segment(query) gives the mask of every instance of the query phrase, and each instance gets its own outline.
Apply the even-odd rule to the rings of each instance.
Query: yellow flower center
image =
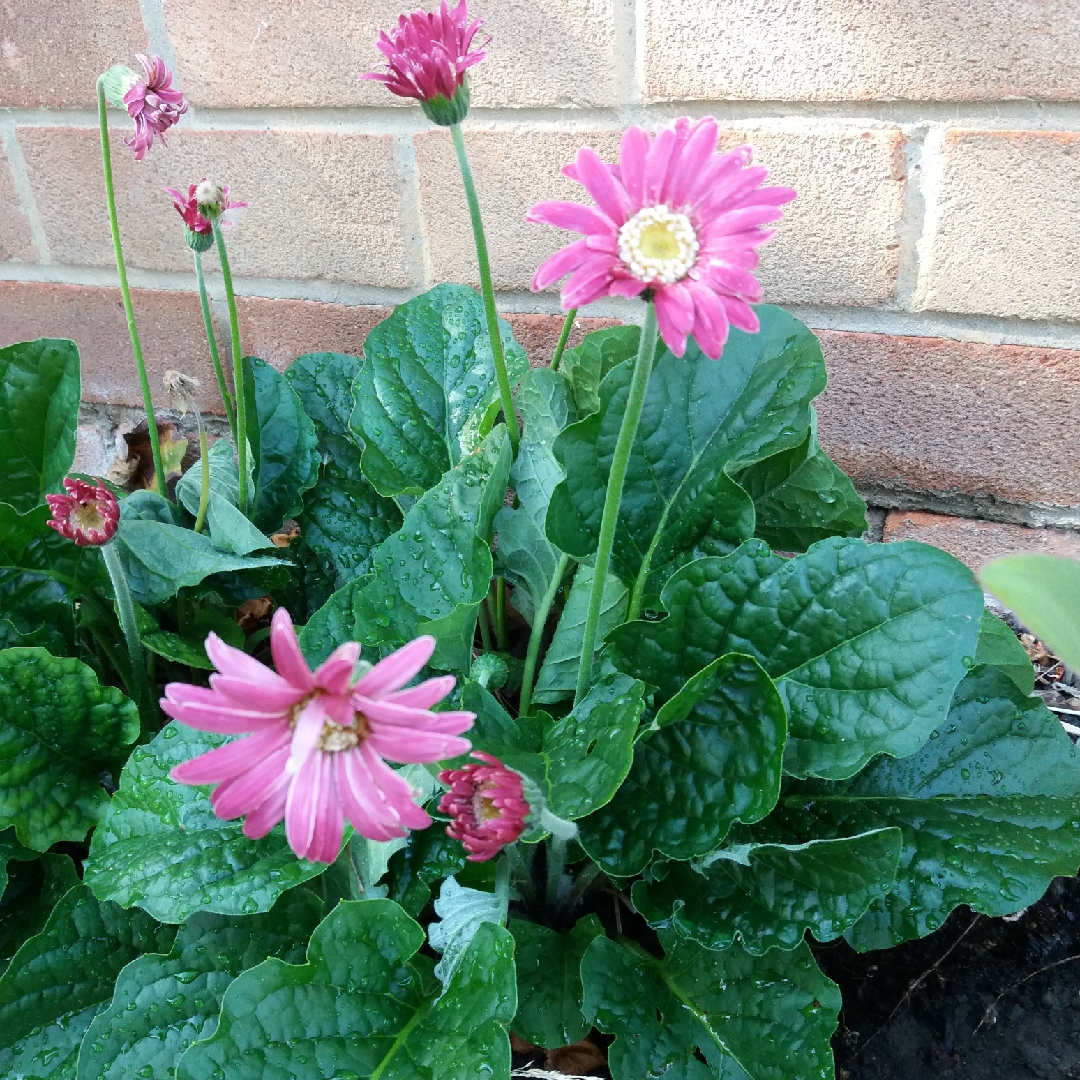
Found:
[[[77,507],[71,514],[71,518],[80,529],[89,530],[101,529],[105,524],[105,519],[98,507],[97,503],[91,503]]]
[[[665,205],[644,208],[632,217],[620,228],[618,245],[620,258],[635,277],[644,282],[670,285],[686,276],[695,264],[699,249],[699,242],[689,218],[684,214],[670,211]]]
[[[501,813],[500,808],[496,807],[492,799],[484,794],[485,788],[478,791],[474,798],[474,815],[477,820],[482,822],[495,819],[500,817]]]

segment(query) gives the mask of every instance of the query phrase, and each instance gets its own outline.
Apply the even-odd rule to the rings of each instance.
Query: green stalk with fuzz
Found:
[[[517,456],[520,436],[498,323],[488,252],[476,189],[459,123],[450,128],[468,203],[477,255],[483,302],[487,327],[502,407],[509,434],[513,456]]]
[[[522,677],[522,686],[519,702],[519,715],[525,716],[529,714],[531,707],[534,678],[545,625],[569,563],[569,556],[562,554],[554,574],[542,599],[535,612],[527,648]]]
[[[610,563],[615,531],[630,454],[644,403],[655,355],[658,329],[654,304],[651,298],[647,301],[645,323],[642,330],[631,383],[609,473],[597,549],[594,577],[592,583],[586,620],[574,704],[579,704],[588,691],[592,676],[593,657],[605,583]]]
[[[128,329],[141,386],[155,471],[156,487],[161,496],[167,498],[166,478],[161,451],[155,412],[152,401],[150,386],[140,341],[138,335],[122,249],[118,223],[107,120],[107,106],[103,74],[97,81],[97,94],[101,149],[111,233],[121,293]]]
[[[557,371],[568,342],[569,337],[577,314],[578,308],[572,308],[567,312],[560,335],[550,364],[552,371]]]
[[[152,731],[154,727],[154,707],[150,692],[144,654],[138,629],[131,595],[115,542],[103,544],[100,549],[111,583],[121,627],[126,642],[133,683],[129,689],[137,701],[144,732]]]
[[[197,251],[193,253],[202,314],[216,379],[228,420],[234,444],[237,445],[237,425],[235,407],[235,399],[228,387],[221,361],[205,283],[201,252]]]
[[[230,322],[230,335],[233,369],[233,383],[236,393],[236,433],[235,444],[237,453],[239,480],[239,507],[246,515],[250,509],[248,499],[248,453],[246,403],[237,308],[230,267],[219,218],[215,216],[212,220],[212,227],[221,266]]]

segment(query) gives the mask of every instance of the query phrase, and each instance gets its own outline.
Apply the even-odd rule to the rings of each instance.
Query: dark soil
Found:
[[[814,949],[823,971],[840,985],[844,1001],[833,1043],[839,1080],[1080,1080],[1080,879],[1056,879],[1042,900],[1013,921],[986,918],[960,907],[934,935],[882,952],[858,954],[843,941]]]

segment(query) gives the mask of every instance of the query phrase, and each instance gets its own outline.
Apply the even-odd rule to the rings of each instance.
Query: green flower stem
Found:
[[[567,840],[552,833],[549,841],[547,851],[546,907],[549,914],[553,914],[558,906],[560,888],[564,872]]]
[[[201,484],[200,501],[194,531],[199,534],[204,527],[210,490],[210,465],[209,461],[207,439],[200,414],[196,409],[196,418],[198,423],[201,465]]]
[[[480,630],[482,646],[485,652],[489,652],[493,651],[488,618],[487,599],[481,602],[478,612],[478,621]]]
[[[506,583],[504,577],[497,577],[495,588],[495,625],[496,637],[500,651],[504,653],[508,652],[506,622]]]
[[[238,501],[240,510],[247,515],[249,509],[247,484],[248,478],[248,454],[246,406],[238,316],[230,266],[219,220],[214,218],[212,225],[221,267],[230,321],[230,334],[233,369],[233,383],[236,393],[236,444],[239,478],[239,488]]]
[[[506,925],[510,896],[511,874],[511,859],[505,852],[500,855],[496,865],[496,872],[494,894],[500,906],[501,918],[501,924]]]
[[[574,909],[601,871],[600,866],[591,861],[588,866],[579,873],[567,896],[563,906],[565,914],[572,915]]]
[[[516,841],[503,849],[514,875],[514,879],[518,885],[525,903],[531,908],[535,906],[535,891],[530,870],[523,857]]]
[[[553,371],[557,371],[568,341],[578,310],[577,308],[572,308],[567,312],[560,335],[551,362],[550,366]]]
[[[138,631],[132,598],[114,541],[101,546],[101,552],[111,582],[122,631],[125,637],[134,685],[133,689],[142,719],[144,731],[149,730],[152,720],[148,715],[154,707],[150,698],[145,660],[140,637]]]
[[[488,332],[503,411],[509,434],[513,456],[517,456],[520,436],[517,421],[498,323],[488,252],[475,185],[459,123],[450,127],[468,203],[477,255],[482,295]]]
[[[97,93],[102,160],[111,232],[120,288],[131,342],[142,391],[155,470],[157,488],[162,497],[167,498],[166,478],[161,452],[157,425],[145,363],[137,330],[121,243],[116,206],[107,118],[107,107],[103,75],[97,80]]]
[[[569,556],[562,554],[552,579],[534,615],[523,671],[522,686],[519,703],[519,715],[528,715],[531,708],[534,677],[545,625],[569,563]]]
[[[593,657],[605,583],[609,567],[618,515],[630,453],[642,411],[655,354],[657,335],[657,322],[653,301],[649,298],[631,384],[609,473],[588,610],[584,630],[577,685],[574,702],[578,704],[587,693],[592,677]]]
[[[210,306],[205,283],[201,252],[193,252],[202,314],[217,383],[228,420],[234,444],[237,444],[237,432],[234,396],[229,390],[221,362],[219,350],[213,325]]]

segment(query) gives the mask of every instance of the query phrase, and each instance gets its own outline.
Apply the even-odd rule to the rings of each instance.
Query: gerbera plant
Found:
[[[159,57],[103,75],[98,87],[108,210],[154,456],[153,486],[71,475],[81,381],[76,343],[48,338],[0,349],[0,1021],[0,1076],[251,1078],[510,1077],[512,1030],[520,1066],[571,1043],[618,1080],[658,1077],[830,1078],[839,992],[815,963],[823,942],[876,950],[933,932],[959,904],[996,916],[1020,910],[1080,863],[1080,767],[1068,737],[1037,697],[1024,655],[964,565],[921,543],[866,544],[864,503],[817,442],[813,400],[826,385],[821,349],[811,330],[764,299],[753,271],[794,192],[771,184],[748,146],[722,151],[713,118],[627,129],[615,163],[584,147],[564,170],[590,198],[534,206],[529,220],[579,234],[535,271],[536,289],[562,284],[566,317],[554,365],[534,370],[496,310],[479,204],[463,141],[469,72],[485,58],[482,24],[460,4],[404,16],[378,40],[388,69],[371,76],[451,130],[474,230],[481,290],[442,284],[400,306],[366,336],[361,356],[315,351],[281,371],[243,352],[224,230],[239,206],[213,177],[169,189],[195,269],[228,436],[211,443],[198,381],[167,372],[173,407],[195,411],[200,454],[158,432],[125,276],[110,165],[106,104],[124,111],[133,155],[166,154],[185,102]],[[639,299],[636,318],[569,343],[576,309],[605,296]],[[222,367],[200,259],[213,247],[222,270],[232,365]]]

